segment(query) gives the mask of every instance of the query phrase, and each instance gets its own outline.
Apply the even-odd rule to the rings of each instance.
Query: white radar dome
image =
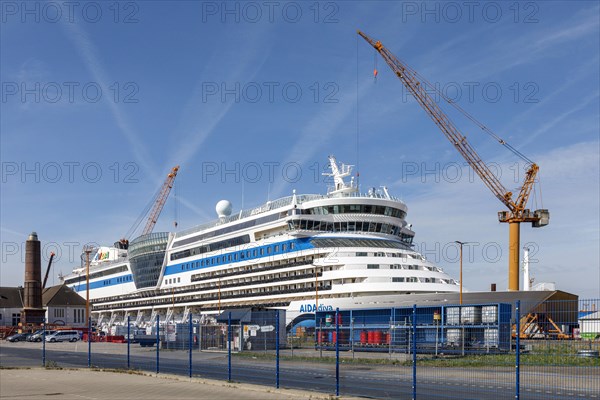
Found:
[[[226,200],[222,200],[217,203],[215,208],[217,214],[219,218],[222,218],[230,216],[232,211],[232,205],[230,201]]]

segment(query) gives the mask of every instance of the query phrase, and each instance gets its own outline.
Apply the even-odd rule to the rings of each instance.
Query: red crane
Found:
[[[171,170],[163,183],[153,198],[153,202],[149,203],[125,236],[125,238],[119,240],[118,244],[119,248],[128,249],[129,239],[137,229],[144,217],[148,215],[146,223],[141,235],[145,235],[151,233],[158,219],[172,188],[180,166],[174,166]]]
[[[156,198],[156,200],[150,212],[145,226],[143,231],[141,235],[145,235],[151,233],[154,227],[168,197],[171,190],[178,171],[180,166],[175,166],[167,176]]]

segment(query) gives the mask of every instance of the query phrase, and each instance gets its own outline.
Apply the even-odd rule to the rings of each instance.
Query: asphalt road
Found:
[[[463,370],[444,368],[426,368],[420,367],[417,377],[417,394],[418,398],[491,399],[515,399],[514,369],[509,368],[489,370],[473,369]],[[340,364],[340,394],[366,398],[397,399],[412,398],[412,368],[388,365],[364,364]],[[281,387],[336,394],[335,364],[299,361],[281,361],[279,373]],[[600,393],[591,389],[588,380],[582,381],[575,375],[571,387],[556,390],[540,383],[553,378],[540,373],[536,381],[527,382],[521,385],[521,399],[600,399]],[[274,387],[276,380],[276,369],[274,360],[262,360],[233,356],[231,374],[232,381],[257,384]],[[79,368],[88,366],[87,343],[46,343],[46,365],[65,368]],[[1,342],[0,347],[0,367],[21,367],[42,366],[41,344]],[[192,355],[192,376],[223,380],[228,380],[228,359],[226,353],[204,352],[194,351]],[[116,369],[127,369],[126,344],[92,343],[91,365],[99,368]],[[189,352],[162,350],[159,357],[159,373],[187,376],[189,372]],[[156,373],[156,349],[131,344],[130,368]],[[590,385],[592,389],[599,387],[597,382]],[[588,379],[597,379],[598,375],[592,374]],[[588,387],[577,384],[585,381]]]

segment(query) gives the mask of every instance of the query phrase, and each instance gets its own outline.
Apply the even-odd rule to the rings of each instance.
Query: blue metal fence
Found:
[[[285,333],[283,313],[276,311],[257,315],[249,322],[228,313],[224,323],[213,325],[200,324],[190,312],[186,324],[162,324],[159,315],[143,333],[126,317],[126,349],[120,344],[87,342],[87,346],[53,343],[47,346],[45,330],[41,345],[43,366],[78,366],[134,369],[243,382],[313,390],[338,395],[370,396],[376,398],[486,398],[527,399],[600,398],[600,313],[600,300],[584,301],[548,301],[541,304],[505,303],[470,305],[452,305],[362,310],[341,310],[316,312],[315,326]]]

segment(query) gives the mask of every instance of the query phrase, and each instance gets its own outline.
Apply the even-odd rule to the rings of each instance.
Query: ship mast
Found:
[[[334,183],[334,187],[328,191],[328,195],[335,196],[345,196],[359,191],[354,181],[354,177],[352,177],[348,185],[344,180],[345,177],[351,176],[352,170],[352,165],[342,164],[338,166],[336,159],[333,155],[328,156],[331,172],[326,172],[322,174],[324,176],[333,177]]]

